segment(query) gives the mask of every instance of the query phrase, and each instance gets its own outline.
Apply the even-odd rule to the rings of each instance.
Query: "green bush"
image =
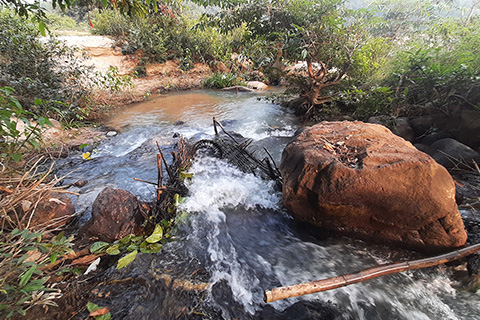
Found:
[[[238,85],[245,85],[245,84],[244,80],[240,77],[238,77],[234,74],[230,73],[227,73],[217,72],[205,79],[204,84],[205,88],[215,88],[219,89],[233,86]]]
[[[392,115],[395,111],[394,107],[397,100],[392,89],[389,87],[380,87],[376,86],[374,87],[361,89],[354,86],[353,88],[340,92],[336,100],[338,102],[343,106],[344,111],[346,111],[356,119],[365,121],[372,116],[383,115]]]
[[[91,21],[94,27],[91,31],[94,34],[99,35],[103,35],[119,37],[124,37],[129,31],[131,27],[131,18],[125,16],[117,13],[114,11],[109,9],[105,9],[101,10],[95,9],[92,13],[91,17]]]
[[[18,100],[11,94],[14,94],[14,89],[9,87],[0,87],[0,158],[2,162],[6,162],[10,159],[17,161],[21,159],[24,151],[29,148],[40,149],[41,137],[41,129],[46,125],[51,125],[50,121],[44,117],[38,117],[31,113],[24,110]],[[42,102],[37,100],[37,104]],[[23,130],[19,127],[23,125]]]
[[[162,62],[173,59],[179,59],[182,70],[188,71],[195,62],[230,61],[234,48],[240,48],[243,42],[244,34],[246,30],[245,26],[241,26],[232,30],[231,32],[223,33],[216,27],[208,26],[197,27],[195,21],[182,16],[178,16],[173,18],[169,15],[155,14],[144,18],[134,17],[129,18],[117,14],[112,10],[94,11],[92,22],[96,28],[91,31],[96,34],[115,36],[124,42],[123,54],[133,54],[138,50],[142,52],[147,62]]]
[[[396,60],[394,69],[389,79],[391,85],[398,87],[399,91],[408,90],[408,98],[411,105],[424,105],[428,103],[448,114],[453,114],[461,108],[471,108],[480,104],[480,96],[478,92],[480,85],[480,58],[477,52],[477,48],[480,44],[480,23],[478,19],[466,27],[463,22],[450,20],[434,26],[426,33],[424,38],[411,43],[409,49],[399,54]]]
[[[49,25],[49,28],[59,30],[78,30],[82,28],[73,18],[66,16],[54,12],[50,12],[46,14]]]
[[[6,10],[2,10],[0,14],[0,86],[8,86],[15,89],[16,95],[25,110],[51,118],[61,118],[68,121],[74,119],[84,106],[85,99],[90,93],[90,87],[91,69],[81,62],[86,58],[86,54],[68,46],[53,37],[46,39],[40,39],[38,29],[33,25],[24,19],[14,15]],[[36,99],[41,99],[43,103],[34,103]]]

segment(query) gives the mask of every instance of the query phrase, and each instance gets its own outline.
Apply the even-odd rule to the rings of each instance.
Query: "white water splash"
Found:
[[[274,183],[270,181],[264,181],[252,174],[247,174],[232,166],[223,160],[208,158],[201,158],[192,165],[190,172],[194,174],[193,183],[188,185],[190,194],[186,201],[180,208],[190,212],[205,212],[226,207],[236,207],[241,205],[248,209],[258,206],[273,209],[278,208],[280,199],[279,194],[269,190],[273,190]]]
[[[233,167],[224,161],[205,157],[198,160],[194,163],[190,171],[195,175],[193,181],[189,186],[190,195],[180,209],[196,213],[196,219],[204,221],[198,223],[192,238],[208,238],[208,255],[211,263],[210,270],[212,274],[211,283],[215,284],[221,281],[227,282],[232,291],[233,298],[244,306],[245,311],[251,314],[255,312],[252,289],[258,286],[259,280],[244,267],[234,245],[235,240],[231,238],[229,229],[226,223],[226,214],[223,209],[241,207],[247,209],[262,208],[277,209],[280,199],[278,194],[269,190],[273,190],[273,182],[264,181],[252,174],[246,174]],[[227,311],[223,313],[227,319]]]

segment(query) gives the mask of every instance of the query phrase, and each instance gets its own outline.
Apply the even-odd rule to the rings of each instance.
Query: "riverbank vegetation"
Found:
[[[372,1],[316,0],[294,0],[206,1],[178,2],[174,1],[96,2],[92,4],[82,1],[72,3],[61,0],[52,2],[57,9],[51,12],[23,1],[3,0],[0,15],[0,171],[9,178],[0,182],[0,201],[8,201],[17,190],[31,191],[46,181],[38,177],[16,181],[21,175],[22,155],[42,148],[42,130],[51,125],[51,118],[68,127],[89,123],[111,107],[117,97],[132,87],[134,79],[145,77],[147,66],[175,60],[180,73],[188,73],[198,63],[208,66],[211,72],[203,83],[207,88],[219,88],[243,84],[251,80],[261,80],[273,85],[286,85],[287,91],[280,99],[308,121],[348,119],[367,120],[374,116],[385,116],[390,119],[427,113],[433,109],[454,118],[463,110],[480,111],[480,57],[477,52],[480,42],[479,2],[451,1],[376,0]],[[55,294],[47,293],[43,267],[71,250],[70,238],[55,236],[44,242],[41,234],[28,232],[28,224],[4,222],[13,214],[22,210],[25,198],[2,208],[3,221],[1,235],[0,294],[10,297],[0,307],[8,316],[13,312],[23,314],[30,304],[44,301],[48,305]],[[85,65],[86,52],[68,46],[53,35],[57,30],[75,30],[87,30],[93,34],[113,37],[122,54],[134,58],[137,64],[132,74],[121,74],[114,67],[102,75]],[[30,258],[39,252],[39,259]],[[24,186],[36,186],[31,190]]]

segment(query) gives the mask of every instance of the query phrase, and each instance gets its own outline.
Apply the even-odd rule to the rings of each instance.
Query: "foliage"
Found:
[[[31,113],[24,110],[19,102],[13,95],[15,92],[13,88],[7,87],[0,87],[0,159],[7,159],[9,158],[15,161],[21,160],[24,151],[29,148],[40,149],[40,145],[42,141],[41,136],[41,130],[46,125],[53,126],[47,117],[39,117]],[[42,103],[38,99],[35,103]]]
[[[447,12],[451,9],[452,2],[448,0],[425,0],[421,1],[411,0],[374,0],[369,3],[369,7],[375,10],[383,19],[382,23],[377,24],[372,32],[397,39],[408,37],[415,33],[421,32],[428,28],[437,21]]]
[[[118,37],[122,37],[128,32],[131,27],[132,19],[123,15],[121,15],[116,12],[112,10],[105,9],[101,10],[95,9],[92,13],[92,17],[91,21],[94,27],[91,31],[94,34],[101,35],[105,35]]]
[[[102,10],[94,13],[92,22],[96,28],[92,30],[96,34],[116,36],[123,44],[124,55],[140,51],[148,62],[162,62],[173,59],[180,59],[181,70],[188,70],[192,67],[194,62],[229,61],[234,46],[239,47],[242,41],[243,35],[242,26],[228,33],[221,33],[217,28],[208,26],[194,27],[194,21],[182,16],[171,16],[167,14],[155,14],[143,18],[137,17],[127,17],[120,15],[112,10]]]
[[[480,97],[477,93],[480,86],[480,72],[478,68],[480,61],[475,49],[480,43],[480,21],[478,20],[466,26],[459,21],[450,20],[433,26],[427,33],[425,38],[421,41],[417,41],[410,44],[410,50],[399,53],[392,75],[389,79],[392,85],[398,86],[399,91],[407,89],[409,102],[413,105],[424,105],[428,103],[448,114],[454,115],[460,108],[471,108],[480,104]]]
[[[161,250],[163,245],[173,240],[172,234],[173,220],[169,221],[163,220],[158,224],[156,224],[152,233],[147,237],[144,235],[136,236],[132,234],[125,237],[110,244],[102,241],[96,242],[90,247],[90,251],[94,254],[105,253],[109,255],[118,255],[128,253],[118,260],[116,269],[120,269],[125,267],[132,262],[133,262],[139,251],[143,253],[156,253]]]
[[[354,86],[353,88],[344,91],[340,93],[336,100],[342,103],[344,109],[348,110],[351,115],[356,119],[366,121],[372,116],[383,115],[393,115],[395,112],[395,103],[398,102],[396,97],[394,95],[394,91],[389,87],[378,87],[378,86],[369,88],[361,89]]]
[[[54,262],[60,257],[71,251],[73,237],[67,238],[61,233],[48,242],[42,240],[42,233],[33,233],[27,230],[14,229],[10,232],[0,231],[0,309],[0,313],[9,318],[16,313],[24,316],[28,309],[35,305],[56,305],[53,300],[58,297],[58,291],[50,288],[46,285],[49,278],[43,269],[47,265]]]
[[[235,86],[238,85],[245,85],[245,83],[243,79],[234,74],[230,73],[215,72],[215,73],[205,79],[204,84],[205,87],[210,88],[214,88],[218,89]]]
[[[120,75],[117,67],[111,66],[108,71],[104,74],[98,74],[95,80],[95,83],[99,89],[111,91],[109,92],[113,93],[117,93],[126,89],[133,88],[132,77],[128,75]]]
[[[70,121],[75,118],[82,110],[90,92],[89,88],[90,68],[85,66],[81,63],[85,56],[75,49],[67,46],[53,37],[41,41],[37,30],[23,19],[13,15],[8,11],[1,11],[0,16],[0,46],[2,50],[0,54],[0,85],[14,88],[18,99],[24,107],[28,111],[48,117]],[[35,104],[35,99],[41,99],[42,103]]]
[[[73,18],[57,13],[52,12],[48,12],[47,11],[46,16],[48,22],[48,26],[56,30],[76,30],[81,28]]]

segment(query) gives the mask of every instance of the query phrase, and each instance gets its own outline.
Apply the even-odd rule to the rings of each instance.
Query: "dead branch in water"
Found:
[[[265,291],[264,301],[268,303],[283,299],[300,296],[308,294],[320,292],[338,288],[371,279],[390,274],[398,273],[403,271],[412,270],[440,265],[452,261],[457,260],[475,253],[480,252],[480,244],[476,244],[471,246],[445,254],[429,258],[382,265],[368,269],[355,273],[295,285],[276,288]]]

